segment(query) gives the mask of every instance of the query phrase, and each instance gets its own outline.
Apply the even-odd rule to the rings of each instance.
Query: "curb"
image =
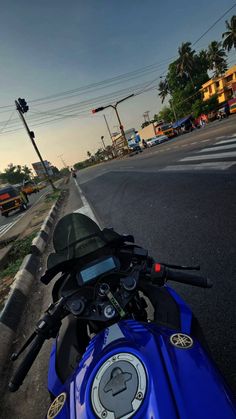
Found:
[[[0,376],[11,353],[11,346],[14,339],[31,290],[32,285],[34,282],[39,267],[40,257],[45,248],[51,232],[56,214],[65,195],[62,190],[61,195],[51,209],[40,230],[39,234],[33,241],[31,247],[31,253],[26,256],[23,261],[18,272],[16,273],[14,283],[7,301],[0,315],[0,336],[1,340],[0,351]]]
[[[63,200],[64,196],[63,191],[62,191],[61,195],[56,202],[52,207],[47,217],[42,225],[40,230],[37,236],[33,239],[31,247],[30,252],[35,255],[40,256],[44,250],[48,241],[49,236],[53,225],[55,216],[62,200]]]

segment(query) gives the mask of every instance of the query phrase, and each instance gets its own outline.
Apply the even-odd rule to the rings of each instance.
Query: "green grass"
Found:
[[[0,279],[2,279],[9,276],[13,278],[19,269],[22,262],[22,259],[18,259],[13,262],[10,262],[6,268],[4,270],[0,271]]]
[[[6,267],[2,270],[0,272],[0,279],[1,279],[8,276],[14,276],[19,269],[23,259],[30,251],[31,244],[33,240],[37,233],[38,232],[34,232],[34,233],[20,240],[17,240],[14,244],[8,255],[8,263]]]
[[[45,201],[48,202],[54,201],[57,200],[61,193],[61,191],[60,190],[56,190],[56,191],[49,194],[47,194]]]

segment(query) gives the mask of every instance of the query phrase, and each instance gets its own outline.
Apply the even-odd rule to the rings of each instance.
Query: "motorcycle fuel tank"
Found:
[[[183,333],[158,326],[154,323],[142,323],[132,320],[125,320],[106,329],[92,339],[84,355],[67,388],[69,396],[68,405],[69,417],[75,419],[95,418],[120,419],[136,418],[157,419],[172,419],[176,418],[187,419],[209,419],[236,418],[236,405],[230,392],[215,366],[197,340]]]

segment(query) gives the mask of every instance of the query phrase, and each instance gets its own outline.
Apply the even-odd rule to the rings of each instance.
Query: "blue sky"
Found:
[[[177,54],[177,48],[184,41],[194,41],[228,8],[234,4],[232,0],[191,1],[183,0],[179,1],[169,0],[162,2],[155,0],[99,0],[40,1],[12,0],[2,5],[0,17],[1,50],[0,71],[0,106],[12,105],[12,107],[0,109],[0,122],[0,171],[10,162],[24,164],[29,164],[37,159],[31,146],[23,130],[7,133],[8,129],[21,127],[14,109],[14,100],[20,96],[30,101],[39,98],[76,88],[123,74],[154,63],[160,63],[150,73],[134,79],[94,92],[87,92],[73,98],[48,104],[33,102],[27,117],[35,132],[39,147],[44,157],[60,167],[61,163],[57,157],[61,153],[69,165],[85,158],[87,149],[94,152],[99,145],[99,139],[103,134],[108,144],[109,140],[102,115],[94,116],[87,110],[82,117],[67,119],[47,125],[34,126],[36,122],[31,118],[39,112],[53,112],[51,108],[88,100],[97,96],[144,82],[148,83],[160,74],[165,73],[169,59]],[[123,104],[120,111],[125,128],[134,127],[138,129],[143,121],[142,114],[148,109],[152,115],[162,107],[155,89]],[[196,45],[196,49],[207,46],[211,40],[219,40],[224,27],[224,19]],[[117,123],[114,114],[110,110],[105,112],[112,131]],[[233,52],[229,57],[232,65]],[[235,13],[235,8],[226,18]],[[10,123],[5,125],[10,116]]]

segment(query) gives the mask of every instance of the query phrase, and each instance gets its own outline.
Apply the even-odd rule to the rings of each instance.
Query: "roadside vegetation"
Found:
[[[4,301],[10,290],[11,285],[17,272],[18,271],[25,256],[30,253],[30,249],[32,241],[38,232],[36,230],[35,232],[22,239],[15,241],[8,255],[7,262],[6,266],[0,272],[0,310],[2,309]]]

